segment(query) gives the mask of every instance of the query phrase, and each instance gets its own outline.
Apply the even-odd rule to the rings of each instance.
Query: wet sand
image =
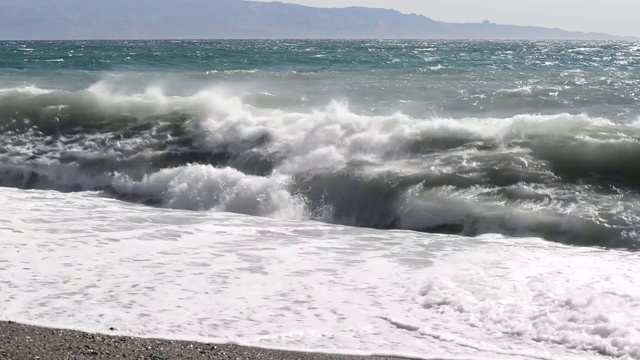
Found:
[[[25,325],[12,322],[0,322],[0,359],[7,360],[31,360],[40,359],[44,360],[115,359],[168,360],[204,359],[239,360],[251,359],[270,360],[291,360],[295,359],[306,360],[392,360],[387,357],[363,357],[269,350],[231,345],[224,345],[182,341],[160,340],[86,333],[77,331],[64,330]]]

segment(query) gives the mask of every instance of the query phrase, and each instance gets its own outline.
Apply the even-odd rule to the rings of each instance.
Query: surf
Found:
[[[99,83],[78,92],[32,88],[1,89],[0,100],[3,122],[0,185],[28,189],[49,189],[63,191],[95,191],[124,200],[158,206],[199,211],[226,211],[288,219],[312,219],[342,224],[383,229],[401,229],[472,236],[489,233],[523,236],[533,235],[570,243],[637,248],[635,210],[616,210],[612,199],[617,191],[626,191],[631,198],[639,185],[640,169],[629,159],[640,153],[640,128],[582,114],[533,115],[525,114],[507,118],[414,118],[400,112],[372,116],[353,113],[348,104],[336,101],[307,113],[257,107],[236,96],[226,96],[216,89],[203,90],[187,96],[168,96],[155,87],[141,93],[125,95]],[[577,207],[583,197],[576,197],[575,191],[586,191],[593,200],[582,210]],[[606,212],[604,219],[593,212]]]

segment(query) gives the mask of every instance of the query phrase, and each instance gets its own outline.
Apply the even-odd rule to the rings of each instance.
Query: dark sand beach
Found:
[[[0,359],[7,360],[28,360],[41,359],[45,360],[110,359],[179,360],[194,359],[227,359],[240,360],[249,359],[272,360],[325,360],[370,359],[383,360],[392,358],[378,357],[363,357],[279,351],[245,347],[234,345],[222,345],[193,342],[149,339],[93,334],[76,331],[64,330],[25,325],[12,322],[0,322]]]

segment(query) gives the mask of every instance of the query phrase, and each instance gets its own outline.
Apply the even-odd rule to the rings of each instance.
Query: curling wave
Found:
[[[557,241],[605,246],[637,247],[637,209],[625,205],[637,200],[640,177],[640,165],[629,160],[640,154],[640,127],[582,115],[521,115],[509,118],[418,119],[399,113],[382,116],[368,116],[351,113],[347,104],[337,102],[311,112],[295,112],[251,106],[240,98],[225,96],[213,89],[184,97],[166,95],[156,88],[137,94],[118,93],[101,83],[79,92],[26,88],[0,89],[0,186],[71,191],[98,191],[127,200],[181,209],[226,211],[291,219],[310,218],[348,225],[474,235],[492,232],[514,235],[534,235]]]

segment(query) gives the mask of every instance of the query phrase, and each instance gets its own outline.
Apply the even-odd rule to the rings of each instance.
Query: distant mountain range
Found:
[[[393,10],[358,7],[324,9],[284,3],[233,0],[1,0],[0,5],[0,39],[34,40],[39,39],[193,39],[310,39],[361,39],[366,38],[409,39],[576,39],[611,40],[626,38],[597,33],[585,33],[538,27],[499,25],[486,21],[482,23],[447,23],[433,20],[425,16],[401,13]]]

